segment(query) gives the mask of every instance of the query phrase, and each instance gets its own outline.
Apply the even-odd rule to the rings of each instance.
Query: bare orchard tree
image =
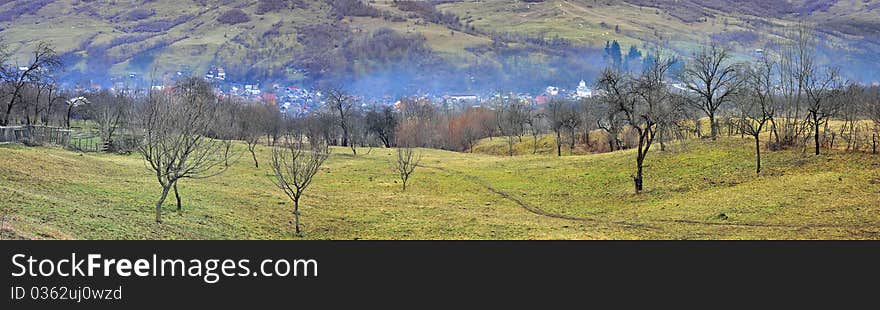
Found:
[[[217,118],[213,123],[214,125],[211,130],[212,136],[220,140],[223,146],[224,165],[228,167],[230,165],[229,160],[232,156],[234,152],[235,140],[238,138],[241,131],[239,127],[241,123],[239,120],[241,113],[242,103],[232,97],[228,97],[218,102],[218,108]]]
[[[525,110],[525,115],[524,120],[526,123],[529,132],[532,137],[533,141],[533,154],[537,154],[538,148],[538,139],[539,135],[543,132],[544,122],[545,115],[532,107],[530,107]]]
[[[596,124],[598,128],[606,132],[608,137],[607,141],[609,145],[609,151],[613,151],[622,149],[622,145],[620,137],[620,133],[624,125],[624,120],[618,112],[614,100],[618,97],[606,96],[600,96],[595,105],[597,116]]]
[[[816,71],[815,63],[817,40],[814,27],[802,21],[794,26],[786,29],[782,35],[783,39],[779,42],[780,52],[777,74],[779,78],[780,104],[778,116],[771,120],[771,129],[777,145],[793,145],[797,143],[799,138],[805,131],[805,122],[800,121],[803,117],[802,111],[805,99],[804,94],[809,75]]]
[[[669,91],[664,81],[668,70],[675,62],[675,59],[656,57],[657,61],[649,67],[637,78],[612,70],[607,69],[601,73],[598,86],[606,92],[607,100],[614,104],[615,111],[623,116],[629,126],[638,133],[636,168],[636,174],[632,176],[636,194],[643,191],[643,171],[644,161],[656,136],[661,122],[668,118],[672,118],[680,112],[681,108],[678,104],[683,100],[676,100]]]
[[[138,150],[157,179],[162,188],[161,196],[156,203],[156,222],[161,224],[161,207],[170,190],[174,187],[178,213],[181,209],[180,197],[177,188],[178,181],[185,178],[198,179],[214,176],[226,171],[223,143],[207,136],[215,118],[217,104],[210,85],[200,78],[192,77],[178,82],[175,86],[175,93],[166,95],[152,92],[147,98],[142,115],[141,125],[143,130],[144,138]]]
[[[738,84],[736,64],[731,63],[731,56],[725,48],[717,46],[713,43],[709,47],[705,47],[695,53],[692,58],[686,65],[681,75],[682,80],[687,88],[698,95],[692,102],[693,105],[703,111],[709,119],[712,139],[717,139],[719,128],[716,118],[718,111],[724,103],[728,101],[736,89]]]
[[[822,124],[837,113],[840,106],[832,97],[837,95],[840,92],[841,84],[839,72],[837,68],[826,68],[820,72],[811,71],[805,72],[804,83],[804,89],[807,99],[807,108],[808,116],[807,120],[813,129],[813,134],[815,145],[815,155],[820,155],[820,132]]]
[[[272,167],[274,174],[273,182],[280,189],[294,202],[295,236],[304,237],[300,226],[300,218],[299,203],[303,193],[310,184],[324,162],[329,157],[330,151],[327,145],[323,143],[316,144],[304,143],[300,137],[285,136],[284,141],[275,144],[272,149]]]
[[[774,65],[772,61],[765,56],[762,60],[751,66],[745,67],[743,73],[743,78],[742,91],[736,98],[736,103],[740,116],[739,123],[741,131],[753,137],[755,141],[756,159],[756,173],[761,174],[761,154],[760,135],[764,130],[767,123],[774,118],[777,107],[773,93],[775,84],[773,76]]]
[[[501,94],[497,103],[496,104],[495,113],[496,123],[499,133],[507,139],[509,157],[514,155],[514,139],[520,136],[522,132],[523,106],[512,97],[514,95],[506,96],[499,92]]]
[[[574,154],[574,149],[576,144],[577,138],[577,132],[580,128],[584,126],[582,117],[579,112],[579,108],[578,103],[570,102],[567,109],[564,115],[564,119],[563,125],[568,131],[570,139],[569,142],[569,148],[570,154]]]
[[[860,124],[864,116],[863,110],[865,109],[867,101],[866,100],[865,88],[857,84],[850,84],[841,92],[839,96],[832,99],[837,101],[840,106],[838,113],[842,123],[837,132],[827,130],[823,133],[827,134],[831,131],[832,137],[828,148],[834,148],[834,141],[839,131],[839,137],[847,141],[846,150],[855,152],[859,150],[860,146],[859,134]],[[828,126],[828,122],[826,122],[826,127]]]
[[[561,156],[561,146],[562,142],[561,133],[564,127],[566,120],[566,116],[568,108],[566,106],[566,102],[560,99],[556,99],[554,98],[547,104],[545,112],[548,118],[549,125],[555,135],[557,156]]]
[[[412,147],[397,147],[397,157],[394,166],[395,170],[397,171],[402,182],[402,190],[405,191],[406,189],[407,182],[413,172],[418,165],[422,158],[422,154],[419,150],[417,154]]]
[[[873,123],[873,131],[871,136],[872,154],[877,154],[877,144],[880,139],[880,89],[873,87],[866,96],[866,102],[865,113]]]
[[[6,110],[0,126],[5,126],[9,125],[12,112],[16,105],[22,101],[23,97],[23,91],[30,83],[40,81],[47,75],[58,69],[62,66],[62,61],[52,46],[48,43],[44,42],[40,42],[33,52],[33,56],[28,65],[19,67],[15,66],[3,72],[3,77],[9,84],[11,88],[9,98],[6,106]],[[8,53],[3,50],[0,53],[4,61]]]
[[[385,147],[388,148],[392,146],[395,139],[394,136],[396,126],[398,121],[393,109],[391,106],[385,106],[381,108],[371,110],[365,115],[367,130],[372,133],[375,134]]]
[[[341,146],[348,146],[350,138],[350,121],[354,106],[355,98],[338,88],[331,88],[325,91],[327,108],[333,112],[336,117],[336,121],[342,131],[342,137]],[[353,153],[356,155],[356,150],[352,148]]]
[[[265,127],[262,121],[264,109],[257,103],[243,105],[239,110],[239,116],[237,117],[238,125],[236,126],[238,130],[238,139],[244,141],[248,150],[252,156],[255,168],[259,168],[259,162],[256,156],[255,148],[259,143],[261,137],[262,137]]]
[[[113,146],[115,142],[114,140],[123,126],[128,125],[132,113],[133,103],[133,98],[125,92],[121,92],[114,94],[106,90],[89,95],[85,107],[85,111],[87,115],[96,125],[102,140],[109,145]]]

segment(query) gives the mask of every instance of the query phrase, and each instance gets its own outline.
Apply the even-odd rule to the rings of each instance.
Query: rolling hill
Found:
[[[216,66],[224,67],[231,79],[272,80],[316,80],[337,76],[370,76],[378,72],[390,76],[420,74],[400,69],[412,67],[435,73],[442,68],[451,68],[448,77],[471,76],[497,71],[512,76],[528,73],[544,83],[556,76],[567,81],[590,74],[557,72],[575,55],[596,54],[581,61],[593,64],[574,66],[573,71],[588,72],[602,66],[599,52],[606,41],[617,40],[626,48],[632,45],[645,49],[659,45],[683,53],[712,40],[728,45],[745,57],[756,48],[772,47],[785,27],[801,19],[815,23],[824,44],[820,52],[825,61],[847,66],[844,71],[863,81],[880,80],[873,52],[880,48],[880,2],[860,0],[736,1],[652,0],[602,1],[598,0],[456,1],[417,2],[337,0],[141,0],[119,1],[57,0],[0,0],[0,36],[19,60],[26,59],[30,47],[40,41],[50,41],[64,55],[71,78],[94,79],[115,75],[163,73],[182,71],[201,74]],[[481,77],[485,79],[503,79],[497,74]],[[573,49],[571,53],[559,55],[561,49]],[[546,78],[534,73],[548,70]]]
[[[880,238],[880,180],[877,173],[880,161],[876,155],[830,150],[823,156],[806,156],[797,149],[765,153],[765,172],[755,176],[752,140],[724,136],[715,142],[693,141],[669,146],[666,151],[653,151],[648,158],[646,192],[634,195],[630,175],[634,167],[634,150],[579,156],[525,155],[513,157],[423,149],[424,157],[404,192],[393,170],[393,149],[360,149],[356,157],[346,148],[335,148],[301,203],[306,238],[315,239],[876,239]],[[154,203],[162,191],[137,154],[79,153],[55,147],[27,147],[19,145],[0,145],[0,155],[8,164],[0,166],[0,239],[283,239],[292,237],[292,203],[272,184],[270,167],[255,168],[247,157],[232,163],[230,169],[217,177],[180,182],[184,213],[175,215],[173,203],[166,201],[163,224],[156,225]],[[256,155],[263,163],[269,160],[271,149],[259,145]],[[490,147],[495,142],[484,139],[476,148]],[[243,145],[236,145],[237,152],[246,152]]]

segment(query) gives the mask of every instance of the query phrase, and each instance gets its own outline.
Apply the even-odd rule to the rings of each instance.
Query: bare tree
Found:
[[[297,137],[287,137],[283,142],[272,147],[272,167],[274,174],[273,181],[277,187],[283,191],[294,203],[295,233],[296,237],[304,237],[300,226],[300,218],[299,203],[303,193],[310,184],[324,162],[329,157],[330,151],[326,144],[307,144]]]
[[[218,102],[219,106],[218,108],[219,112],[214,122],[214,127],[210,130],[215,138],[219,139],[223,146],[224,165],[228,167],[230,164],[228,159],[232,157],[236,139],[238,139],[241,131],[239,127],[241,123],[239,119],[241,115],[242,104],[232,97],[228,97]]]
[[[672,118],[680,113],[681,108],[678,104],[683,100],[675,100],[665,85],[665,79],[668,69],[675,63],[675,59],[656,57],[656,61],[637,78],[609,69],[602,72],[599,79],[599,87],[605,91],[608,102],[613,103],[614,111],[622,115],[630,127],[638,133],[638,140],[636,164],[636,174],[632,176],[636,193],[640,193],[643,189],[643,171],[644,161],[656,136],[660,123],[667,118]]]
[[[394,132],[397,125],[397,118],[394,113],[393,108],[389,106],[385,106],[378,110],[371,110],[366,115],[366,124],[369,132],[371,132],[377,136],[386,148],[391,147],[395,140],[394,136]]]
[[[600,96],[596,106],[598,118],[597,119],[596,124],[598,128],[606,132],[608,138],[609,150],[612,151],[622,149],[622,144],[619,136],[625,122],[618,112],[615,103],[610,99],[615,99],[618,97],[606,96]]]
[[[804,82],[804,89],[808,101],[807,106],[808,117],[807,120],[810,124],[813,130],[815,146],[815,155],[820,155],[820,128],[823,122],[836,114],[840,106],[838,103],[830,99],[840,91],[840,80],[838,68],[827,68],[821,72],[810,71],[805,73]]]
[[[22,101],[23,91],[29,83],[39,81],[46,75],[61,67],[62,63],[60,58],[50,44],[45,42],[40,42],[35,49],[29,65],[20,67],[17,66],[6,71],[2,74],[10,83],[12,89],[10,97],[7,103],[5,114],[0,125],[5,126],[9,125],[11,115],[16,104]],[[0,55],[8,55],[4,50]]]
[[[330,88],[324,92],[327,98],[326,103],[329,109],[334,112],[337,118],[336,121],[342,131],[342,139],[341,146],[348,146],[350,137],[349,136],[349,123],[355,102],[355,98],[338,88]],[[356,155],[356,150],[352,148],[353,153]]]
[[[544,120],[545,115],[539,111],[533,108],[529,108],[524,111],[524,120],[529,129],[529,133],[531,134],[533,141],[533,154],[537,154],[538,148],[538,138],[542,131]]]
[[[739,125],[741,131],[752,136],[755,140],[756,160],[756,173],[761,174],[761,155],[760,136],[765,126],[774,116],[776,112],[776,105],[773,92],[775,84],[773,78],[774,63],[766,57],[753,66],[745,67],[743,74],[742,93],[738,96],[737,105],[740,115]]]
[[[150,169],[155,175],[162,188],[161,196],[156,203],[156,222],[161,224],[161,207],[170,190],[174,187],[178,213],[181,209],[181,203],[177,185],[178,181],[185,178],[198,179],[214,176],[225,171],[227,167],[223,165],[225,161],[222,142],[208,137],[216,112],[216,101],[210,86],[200,78],[192,77],[178,82],[175,86],[175,92],[170,95],[151,93],[146,100],[141,122],[144,138],[138,149]]]
[[[263,134],[264,127],[262,122],[263,115],[264,115],[262,107],[256,104],[249,104],[242,107],[239,112],[237,129],[239,130],[238,138],[246,143],[246,147],[252,156],[255,168],[259,168],[259,162],[256,156],[255,148],[259,143],[260,138]]]
[[[509,156],[513,156],[514,152],[513,149],[515,137],[519,137],[522,131],[522,126],[523,108],[521,104],[512,98],[512,95],[508,96],[504,96],[503,93],[500,93],[498,102],[496,104],[495,115],[499,133],[506,138],[508,145],[508,150]]]
[[[805,90],[809,78],[815,71],[815,49],[817,44],[814,27],[802,22],[785,30],[780,45],[780,55],[778,64],[779,90],[781,97],[779,116],[771,119],[771,132],[774,136],[777,145],[794,145],[805,130],[805,126],[801,126],[802,112]]]
[[[564,101],[557,99],[553,99],[547,104],[545,113],[548,117],[549,124],[555,135],[557,156],[561,156],[561,147],[562,141],[561,134],[562,130],[565,125],[567,110],[565,106],[566,105]]]
[[[711,130],[711,138],[716,140],[719,130],[716,118],[719,109],[727,101],[737,88],[736,64],[730,63],[731,57],[726,49],[718,46],[713,43],[709,47],[705,47],[694,54],[692,60],[685,65],[681,78],[686,88],[696,93],[699,97],[693,101],[693,105],[703,111],[709,118]]]
[[[101,137],[102,141],[110,146],[116,145],[115,139],[121,127],[127,125],[130,120],[133,106],[132,96],[123,91],[116,94],[113,94],[106,90],[88,96],[87,103],[85,107],[86,113],[91,120],[95,122]]]
[[[406,190],[407,181],[421,160],[422,156],[422,152],[415,153],[413,147],[397,147],[397,156],[394,167],[402,181],[402,191]]]
[[[880,89],[874,87],[867,96],[866,103],[865,112],[869,119],[873,121],[873,131],[871,136],[872,142],[872,153],[877,155],[877,144],[880,134]]]

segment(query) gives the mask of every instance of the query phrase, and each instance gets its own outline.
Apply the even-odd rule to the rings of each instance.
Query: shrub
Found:
[[[217,21],[224,24],[232,25],[246,22],[250,21],[250,17],[246,13],[239,9],[232,9],[225,12],[218,17]]]

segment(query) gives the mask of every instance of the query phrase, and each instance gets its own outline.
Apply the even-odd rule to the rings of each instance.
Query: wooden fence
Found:
[[[29,145],[51,144],[62,145],[67,145],[69,141],[71,130],[65,128],[44,126],[29,126],[0,126],[0,143],[21,143]]]

